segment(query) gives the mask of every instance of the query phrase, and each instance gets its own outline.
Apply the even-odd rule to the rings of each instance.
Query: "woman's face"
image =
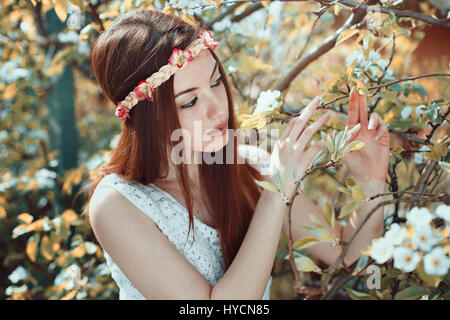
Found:
[[[218,151],[224,147],[227,143],[229,138],[228,125],[228,102],[225,87],[216,61],[208,49],[204,49],[187,64],[184,69],[177,71],[174,75],[174,88],[175,100],[179,118],[183,132],[183,136],[184,146],[191,155],[195,152],[213,152]],[[214,129],[220,127],[224,129]]]

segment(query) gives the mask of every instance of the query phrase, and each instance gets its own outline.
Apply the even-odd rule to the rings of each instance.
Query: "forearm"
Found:
[[[344,260],[345,265],[350,265],[359,259],[362,250],[364,250],[371,242],[375,238],[382,236],[384,229],[384,208],[380,207],[374,212],[355,237],[350,244]],[[379,197],[362,205],[359,209],[352,213],[347,225],[342,229],[342,242],[347,242],[354,232],[376,206],[383,201],[383,197]],[[370,180],[370,181],[356,182],[361,185],[364,191],[366,198],[384,192],[384,181]]]
[[[235,258],[222,278],[213,288],[211,292],[211,299],[258,300],[262,298],[268,282],[275,258],[284,217],[287,211],[287,207],[279,194],[264,190],[257,204],[247,232],[240,248]]]

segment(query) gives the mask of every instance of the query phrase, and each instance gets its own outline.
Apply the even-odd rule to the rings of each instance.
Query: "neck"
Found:
[[[155,181],[155,184],[164,186],[178,189],[180,186],[177,177],[176,166],[173,162],[169,161],[169,171],[167,177]],[[186,163],[185,165],[187,169],[188,176],[189,176],[193,184],[194,189],[193,191],[195,192],[200,190],[199,171],[199,165],[194,163]]]

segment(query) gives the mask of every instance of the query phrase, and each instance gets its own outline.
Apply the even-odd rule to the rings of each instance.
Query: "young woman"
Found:
[[[94,233],[102,247],[113,277],[120,289],[120,299],[269,299],[272,269],[281,232],[287,234],[287,207],[281,195],[259,188],[255,180],[272,180],[272,176],[264,176],[257,170],[261,166],[243,163],[236,135],[232,134],[236,126],[233,102],[225,72],[213,49],[219,44],[201,25],[194,27],[173,16],[150,10],[140,10],[121,15],[96,39],[92,55],[92,66],[97,80],[105,95],[116,104],[116,115],[124,121],[119,142],[90,192],[89,217]],[[350,99],[348,127],[362,126],[352,139],[364,140],[366,147],[351,153],[345,160],[350,172],[368,195],[383,191],[388,166],[389,138],[386,126],[380,124],[379,117],[373,112],[369,129],[366,100],[353,92]],[[277,162],[289,172],[297,168],[299,176],[306,170],[311,160],[326,144],[321,141],[306,149],[311,138],[328,119],[327,115],[309,125],[305,126],[320,103],[317,97],[300,115],[289,122],[270,156],[270,164]],[[312,226],[308,215],[313,214],[322,220],[321,209],[302,194],[293,203],[292,231],[295,239],[310,235],[302,226]],[[357,260],[361,250],[383,231],[383,210],[379,210],[369,221],[348,251],[344,263],[350,264]],[[310,254],[331,265],[343,248],[322,243],[309,248]],[[333,232],[345,239],[375,203],[369,203],[356,211],[346,228],[337,224]],[[178,150],[184,159],[203,159],[207,155],[224,156],[231,151],[233,163],[184,161],[176,164]],[[285,195],[288,199],[295,189],[295,180],[289,175]],[[181,129],[181,139],[173,139],[175,133]]]

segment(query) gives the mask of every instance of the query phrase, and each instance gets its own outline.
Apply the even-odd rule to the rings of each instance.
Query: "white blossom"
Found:
[[[420,250],[427,252],[430,251],[435,244],[441,241],[441,238],[434,235],[432,227],[428,224],[427,224],[417,228],[416,229],[416,233],[412,241],[414,243],[418,246]]]
[[[394,251],[393,255],[394,263],[394,267],[399,269],[405,272],[410,272],[416,269],[417,266],[421,258],[420,254],[417,252],[404,247],[397,247]]]
[[[225,31],[231,28],[232,27],[232,23],[230,17],[227,16],[226,18],[221,21],[218,22],[213,25],[213,27],[214,31],[219,32]]]
[[[422,208],[416,207],[413,208],[413,209],[406,214],[407,222],[409,224],[413,225],[416,229],[421,227],[430,223],[432,219],[432,216],[428,209],[423,207]]]
[[[412,108],[409,106],[407,106],[403,108],[400,114],[403,119],[409,118],[408,117],[412,111]]]
[[[391,258],[393,253],[394,249],[393,245],[386,239],[384,238],[380,238],[372,240],[372,249],[370,255],[378,264],[381,264],[385,262]]]
[[[27,275],[27,273],[26,269],[22,266],[18,266],[8,277],[8,278],[11,282],[15,284],[20,281],[26,279]]]
[[[385,233],[384,238],[388,241],[393,245],[398,245],[402,243],[406,236],[407,232],[406,228],[396,223],[394,223],[390,226],[390,230]]]
[[[274,90],[272,91],[268,90],[270,91],[266,91],[261,92],[257,100],[257,105],[254,111],[254,113],[261,112],[268,112],[272,111],[278,107],[278,99],[282,93],[278,90]]]
[[[435,211],[436,215],[443,219],[447,222],[450,223],[450,206],[448,205],[442,204],[438,206]]]
[[[56,172],[43,168],[35,173],[35,179],[38,185],[42,188],[53,188],[55,185],[55,179],[57,175]]]
[[[445,254],[445,250],[441,247],[436,247],[429,253],[424,257],[424,270],[426,274],[433,275],[444,275],[448,273],[448,269],[450,265],[450,259]]]
[[[426,106],[424,105],[420,105],[416,107],[415,111],[417,116],[420,116],[421,112],[421,110],[426,108]]]

